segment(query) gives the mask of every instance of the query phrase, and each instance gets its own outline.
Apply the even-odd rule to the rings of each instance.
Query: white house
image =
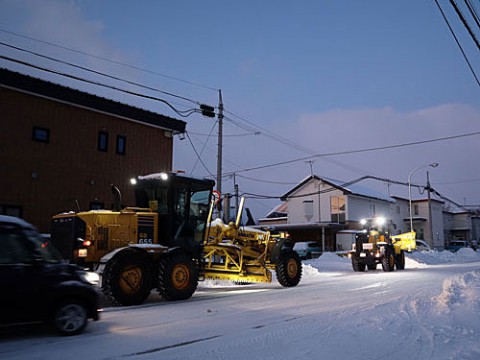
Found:
[[[274,231],[288,232],[289,236],[295,241],[316,241],[320,243],[324,251],[345,250],[345,239],[340,250],[337,241],[338,233],[345,238],[352,237],[350,230],[357,230],[361,228],[359,221],[363,218],[369,218],[377,216],[383,216],[391,220],[390,230],[393,235],[410,231],[411,223],[418,239],[426,240],[432,248],[441,249],[452,240],[459,239],[471,241],[480,241],[480,217],[474,215],[470,212],[450,212],[444,210],[444,202],[434,199],[418,199],[412,200],[412,214],[410,218],[410,203],[408,199],[383,194],[357,184],[350,184],[328,178],[312,175],[307,177],[280,198],[283,202],[269,213],[265,218],[259,220],[259,225]]]
[[[277,208],[268,214],[266,218],[258,220],[261,225],[277,231],[287,231],[294,241],[319,241],[325,251],[336,251],[336,245],[335,235],[338,231],[344,229],[359,229],[359,220],[366,217],[382,216],[390,217],[395,204],[395,199],[356,184],[350,185],[344,184],[340,181],[311,175],[307,177],[296,186],[280,198],[287,204],[283,205],[283,212],[279,212]]]
[[[412,200],[412,217],[410,220],[410,208],[409,200],[393,196],[396,201],[395,210],[392,215],[392,220],[396,227],[396,233],[401,233],[410,231],[410,221],[413,225],[413,229],[416,233],[416,238],[426,241],[433,248],[443,248],[445,243],[444,230],[444,221],[443,210],[444,202],[434,199],[420,199]]]

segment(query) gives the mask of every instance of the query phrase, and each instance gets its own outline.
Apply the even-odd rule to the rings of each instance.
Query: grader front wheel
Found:
[[[107,297],[113,302],[123,305],[135,305],[142,304],[149,295],[152,288],[152,269],[147,255],[138,251],[130,250],[124,250],[111,259],[107,265],[103,277],[103,291]]]
[[[190,255],[183,252],[175,252],[160,261],[158,271],[158,291],[163,298],[167,300],[184,300],[190,298],[196,290],[198,285],[198,274],[197,269]]]
[[[302,266],[301,261],[299,255],[295,251],[291,250],[283,250],[281,253],[279,262],[277,264],[276,269],[276,273],[277,279],[282,286],[287,287],[292,287],[297,285],[300,281],[302,273]]]

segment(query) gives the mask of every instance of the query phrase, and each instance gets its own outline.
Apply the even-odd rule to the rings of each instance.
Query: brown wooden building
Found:
[[[158,114],[4,69],[0,70],[0,214],[19,216],[34,224],[42,232],[50,232],[51,215],[66,211],[82,209],[111,208],[113,201],[111,183],[122,189],[122,204],[134,205],[133,193],[129,188],[129,179],[135,176],[164,171],[172,171],[173,135],[185,132],[186,122]]]

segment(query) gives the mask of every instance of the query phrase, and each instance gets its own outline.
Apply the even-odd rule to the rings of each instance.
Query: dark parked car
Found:
[[[44,240],[32,225],[18,218],[7,216],[0,216],[0,287],[1,291],[0,322],[1,326],[23,323],[47,322],[53,325],[56,330],[65,335],[72,335],[80,333],[86,326],[89,319],[98,320],[100,296],[98,289],[93,285],[98,279],[97,275],[65,262],[58,256],[56,251],[48,242]]]
[[[461,249],[462,248],[469,248],[470,246],[468,242],[467,241],[459,240],[453,240],[455,241],[451,241],[449,245],[445,246],[445,250],[449,250],[450,251],[455,252]]]
[[[308,259],[317,258],[321,255],[322,251],[322,250],[320,246],[317,242],[298,242],[294,244],[293,250],[297,252],[301,259]]]

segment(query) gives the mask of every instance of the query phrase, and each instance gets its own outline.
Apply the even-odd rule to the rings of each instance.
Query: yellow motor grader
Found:
[[[279,283],[286,287],[297,286],[301,277],[301,263],[290,239],[273,237],[269,232],[240,226],[241,208],[234,223],[225,224],[219,219],[211,221],[213,205],[212,190],[215,184],[213,180],[193,178],[174,173],[161,173],[136,177],[134,186],[136,206],[114,211],[102,210],[63,213],[54,216],[52,223],[52,242],[67,260],[93,269],[101,275],[103,292],[114,304],[131,305],[143,303],[154,288],[167,300],[181,300],[190,298],[197,289],[198,281],[207,278],[232,280],[238,282],[268,282],[272,280],[271,270],[275,270]]]
[[[366,219],[360,220],[363,230],[357,233],[355,237],[355,242],[352,246],[352,250],[348,253],[348,257],[351,258],[353,271],[364,272],[366,268],[369,270],[375,270],[378,264],[381,264],[383,271],[393,271],[395,267],[399,270],[405,269],[405,252],[410,252],[416,249],[415,232],[409,232],[397,235],[390,235],[388,229],[388,224],[386,219],[382,217]]]

